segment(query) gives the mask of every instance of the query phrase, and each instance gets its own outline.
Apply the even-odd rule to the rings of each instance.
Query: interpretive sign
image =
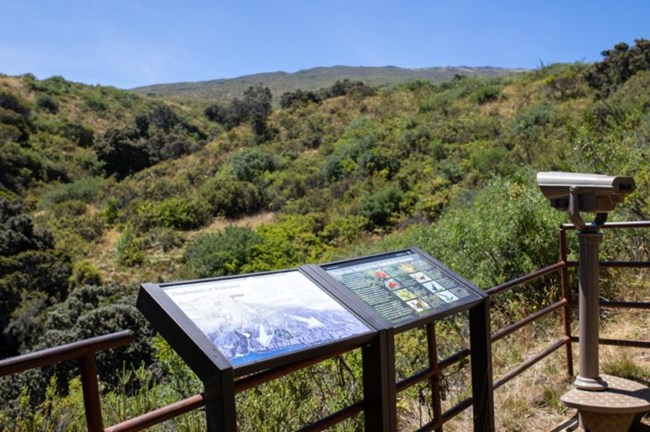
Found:
[[[444,315],[479,301],[482,296],[477,289],[437,261],[413,249],[329,264],[321,266],[326,272],[355,294],[385,320],[396,326],[426,317]]]
[[[321,265],[305,264],[298,269],[159,284],[147,283],[141,285],[136,304],[138,308],[203,382],[208,431],[236,432],[237,424],[235,415],[237,382],[249,382],[252,377],[290,373],[298,367],[354,349],[360,349],[362,354],[365,429],[385,432],[396,429],[397,422],[396,407],[395,334],[426,323],[427,332],[433,332],[434,320],[465,310],[469,314],[473,396],[475,413],[482,413],[488,404],[482,400],[491,394],[489,309],[483,292],[419,249],[404,250]]]
[[[228,361],[235,368],[253,363],[258,363],[271,358],[368,333],[374,331],[320,287],[298,270],[248,275],[239,277],[167,284],[146,287],[158,297],[164,296],[173,306],[167,308],[166,313],[173,316],[184,315],[184,321],[192,323]]]

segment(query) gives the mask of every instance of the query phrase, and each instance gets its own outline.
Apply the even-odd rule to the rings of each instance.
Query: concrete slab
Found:
[[[650,411],[650,389],[644,385],[627,379],[604,374],[600,376],[607,382],[608,388],[602,391],[589,391],[574,388],[562,396],[561,400],[566,406],[577,409],[581,420],[581,426],[586,430],[592,432],[627,432],[639,413]]]

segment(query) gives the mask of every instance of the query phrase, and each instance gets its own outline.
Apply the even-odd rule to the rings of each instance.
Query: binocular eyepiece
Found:
[[[571,195],[577,199],[578,210],[582,211],[602,213],[613,210],[618,203],[622,203],[626,195],[634,191],[635,183],[633,177],[559,172],[539,172],[537,176],[537,183],[545,197],[550,200],[551,206],[559,210],[569,210]]]

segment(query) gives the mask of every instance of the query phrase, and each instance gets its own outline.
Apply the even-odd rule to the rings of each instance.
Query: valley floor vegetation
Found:
[[[321,90],[284,93],[275,109],[270,91],[260,83],[230,102],[140,96],[110,87],[80,85],[55,76],[41,81],[32,76],[0,76],[0,359],[126,328],[137,332],[134,344],[99,357],[105,420],[109,424],[201,391],[199,382],[134,307],[139,283],[197,278],[279,269],[413,246],[420,247],[484,290],[557,261],[557,229],[566,216],[549,208],[534,184],[535,172],[557,170],[634,176],[638,188],[609,219],[646,221],[650,212],[648,153],[650,149],[650,41],[639,39],[631,46],[619,43],[594,64],[556,64],[501,77],[460,77],[443,82],[414,81],[399,85],[373,87],[345,80]],[[291,430],[360,396],[360,353],[354,352],[239,395],[240,430]],[[75,365],[63,364],[0,380],[0,430],[84,430],[80,386]],[[538,376],[536,383],[544,390],[539,398],[511,398],[499,408],[512,414],[499,419],[502,430],[527,430],[522,419],[543,411],[562,418],[560,378],[552,383]],[[503,297],[494,319],[506,321],[547,304],[554,293],[531,287],[522,294]],[[604,239],[602,257],[648,259],[648,233],[634,232]],[[602,278],[604,295],[613,297],[650,296],[647,277],[623,273]],[[400,423],[404,428],[427,421],[426,389],[415,390],[399,399]],[[640,379],[650,380],[650,368],[633,353],[605,360]],[[503,358],[521,358],[530,340],[546,338],[553,330],[538,326],[533,334],[501,348]],[[423,357],[417,354],[422,335],[415,331],[399,343],[416,357],[398,364],[400,371],[414,371]],[[169,423],[160,430],[202,430],[200,411]],[[451,347],[463,336],[463,325],[447,321],[439,324]],[[454,395],[469,391],[460,372],[446,379]],[[362,422],[356,418],[340,430],[361,430]],[[635,321],[616,316],[610,320],[624,326]],[[541,376],[562,375],[546,369]]]

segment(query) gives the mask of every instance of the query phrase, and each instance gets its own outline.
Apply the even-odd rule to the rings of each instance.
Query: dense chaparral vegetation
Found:
[[[278,269],[417,245],[484,289],[532,271],[557,260],[556,229],[565,217],[549,208],[534,185],[534,173],[545,169],[634,175],[638,189],[612,217],[627,220],[648,219],[650,180],[647,155],[650,147],[650,42],[639,38],[632,47],[620,42],[596,64],[554,64],[532,71],[497,77],[460,77],[436,84],[424,80],[377,88],[346,79],[320,91],[302,90],[284,93],[275,109],[271,92],[262,84],[251,86],[241,97],[226,101],[203,101],[146,97],[108,87],[77,85],[57,76],[41,81],[30,75],[16,77],[0,76],[0,358],[127,328],[136,331],[136,341],[127,348],[99,356],[100,376],[112,419],[120,419],[201,389],[196,379],[153,331],[133,304],[139,282],[164,281]],[[343,401],[357,398],[361,391],[351,384],[360,367],[358,352],[242,394],[241,430],[255,430],[257,422],[280,422],[290,429]],[[74,378],[74,365],[62,365],[2,379],[0,430],[83,428],[78,379]],[[647,261],[647,238],[623,237],[617,245],[604,245],[604,254],[618,253],[622,243],[634,244]],[[510,296],[501,308],[504,315],[522,313],[532,302]],[[200,417],[181,418],[174,428],[200,428]],[[329,369],[339,382],[317,382],[318,392],[303,383],[322,380]],[[275,397],[297,405],[288,409],[264,402]],[[548,301],[544,294],[528,291],[538,305]],[[407,349],[417,351],[416,341],[404,340]],[[400,370],[410,370],[414,365],[403,363]]]

